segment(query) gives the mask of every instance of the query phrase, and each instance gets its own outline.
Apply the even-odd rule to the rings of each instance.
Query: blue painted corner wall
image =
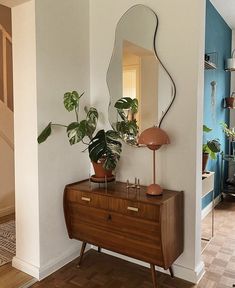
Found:
[[[217,69],[213,70],[205,70],[204,95],[204,124],[213,129],[210,133],[204,133],[203,137],[203,141],[216,138],[220,140],[222,151],[227,152],[228,148],[228,144],[224,134],[220,126],[221,122],[229,123],[229,110],[223,108],[223,98],[230,96],[230,72],[225,72],[224,68],[225,60],[230,57],[231,51],[232,31],[214,7],[209,0],[206,1],[206,21],[205,44],[205,53],[216,52],[217,62]],[[220,194],[220,189],[221,156],[217,155],[217,160],[209,160],[207,166],[207,170],[215,172],[215,198]],[[216,100],[214,104],[212,104],[211,89],[211,82],[216,80]],[[212,200],[212,195],[202,198],[202,209],[206,207]]]

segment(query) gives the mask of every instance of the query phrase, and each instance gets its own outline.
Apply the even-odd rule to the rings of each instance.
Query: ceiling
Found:
[[[30,0],[0,0],[0,4],[8,7],[13,7],[21,4]]]
[[[235,0],[210,0],[211,2],[224,19],[231,28],[235,30]],[[8,7],[13,7],[28,1],[30,0],[0,0],[0,4],[4,5]]]
[[[217,10],[227,23],[230,27],[231,29],[235,29],[235,0],[210,0],[211,2]]]
[[[224,19],[231,28],[235,30],[235,0],[210,0],[211,2]],[[13,7],[28,1],[30,0],[0,0],[0,4],[4,5],[8,7]]]

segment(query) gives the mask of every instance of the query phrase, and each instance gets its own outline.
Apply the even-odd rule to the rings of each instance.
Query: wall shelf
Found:
[[[215,63],[214,63],[210,61],[204,61],[204,66],[205,70],[215,70],[217,68]]]
[[[235,165],[235,155],[225,154],[222,153],[221,172],[221,180],[222,178],[221,185],[221,193],[228,194],[230,194],[235,195],[235,185],[234,181],[232,181],[224,180],[225,171],[224,173],[225,167],[225,163],[231,163],[231,165]],[[234,152],[232,151],[231,151],[232,153]],[[231,150],[231,147],[230,148]]]
[[[213,70],[217,69],[218,57],[218,53],[216,52],[212,52],[208,53],[205,53],[205,57],[204,66],[205,70]]]

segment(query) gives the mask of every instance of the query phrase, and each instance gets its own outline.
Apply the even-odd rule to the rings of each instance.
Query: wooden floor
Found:
[[[82,266],[78,269],[77,264],[78,260],[73,261],[60,270],[55,273],[44,280],[33,285],[32,288],[102,288],[153,288],[149,269],[140,266],[105,254],[90,250],[85,254]],[[207,247],[203,253],[203,258],[206,267],[206,271],[205,275],[198,285],[195,285],[177,278],[173,279],[166,274],[158,273],[158,288],[231,288],[235,282],[235,198],[229,198],[217,206],[215,213],[215,237]],[[210,222],[210,214],[203,223],[203,230],[204,236],[209,236],[211,227]]]
[[[116,288],[153,288],[150,270],[140,266],[120,259],[103,253],[99,253],[94,250],[89,250],[84,256],[83,262],[80,268],[77,267],[77,260],[73,261],[63,268],[44,280],[33,285],[32,288],[47,288],[51,287],[62,288]],[[183,288],[190,288],[195,286],[179,279],[171,279],[167,274],[158,273],[159,288],[168,288],[172,287]]]
[[[207,247],[204,251],[202,257],[204,261],[206,270],[206,274],[201,281],[199,287],[208,288],[220,288],[235,287],[235,197],[230,196],[225,198],[223,202],[218,205],[215,210],[215,236]],[[204,236],[209,238],[211,231],[210,214],[203,223],[202,230]]]
[[[32,283],[35,283],[35,280],[30,276],[14,268],[13,268],[11,263],[9,263],[2,266],[0,266],[0,288],[23,288],[30,287]],[[9,221],[15,219],[15,214],[10,214],[12,215],[5,216],[0,218],[0,223],[4,223]]]
[[[11,214],[6,216],[0,217],[0,224],[3,223],[7,222],[11,220],[14,220],[15,218],[15,214]]]
[[[11,262],[0,267],[0,287],[3,288],[23,288],[30,287],[34,282],[35,284],[35,279],[34,279],[30,276],[16,269],[11,266]]]

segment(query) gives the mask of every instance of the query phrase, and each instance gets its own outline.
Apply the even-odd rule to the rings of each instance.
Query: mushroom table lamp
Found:
[[[162,187],[155,182],[156,169],[155,166],[155,151],[159,149],[161,146],[165,144],[169,144],[170,142],[169,138],[165,131],[155,126],[154,126],[143,131],[140,135],[138,141],[139,144],[145,144],[149,149],[153,150],[153,184],[152,184],[147,187],[147,192],[145,192],[149,195],[162,195],[162,191],[163,191]]]

